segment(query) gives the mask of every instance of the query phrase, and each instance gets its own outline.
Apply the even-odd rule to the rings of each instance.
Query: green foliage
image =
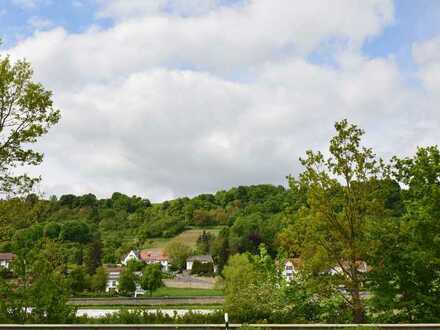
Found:
[[[210,233],[205,231],[204,230],[197,240],[197,244],[196,247],[198,254],[202,255],[210,253],[212,244],[215,237]]]
[[[90,228],[86,223],[78,221],[68,221],[62,225],[59,236],[61,240],[68,241],[83,243],[88,242],[91,238]]]
[[[326,287],[332,286],[336,289],[342,285],[350,292],[347,302],[353,312],[353,319],[355,323],[361,323],[365,321],[365,307],[360,293],[366,282],[366,277],[359,269],[359,262],[365,261],[370,250],[369,230],[370,218],[384,218],[384,201],[377,198],[378,181],[387,176],[387,172],[380,159],[376,159],[372,150],[361,146],[361,139],[364,132],[358,127],[344,120],[335,124],[337,133],[330,141],[330,157],[326,160],[321,152],[307,151],[307,158],[300,160],[305,169],[298,181],[290,177],[290,183],[294,191],[307,190],[307,206],[301,210],[295,223],[288,229],[295,252],[303,257],[310,271],[321,273],[336,267],[341,270],[341,275],[327,277]],[[334,295],[338,294],[340,290],[335,290]],[[286,250],[293,249],[289,245]]]
[[[283,310],[281,295],[281,290],[278,289],[273,273],[259,267],[259,263],[248,254],[237,255],[232,256],[224,269],[224,273],[226,285],[225,290],[225,309],[231,316],[234,319],[240,320],[240,322],[252,322],[268,320],[273,320],[274,315]]]
[[[102,243],[100,239],[99,238],[94,240],[87,246],[87,247],[85,251],[84,260],[83,260],[86,270],[88,274],[93,275],[96,271],[96,270],[101,264],[102,247]]]
[[[80,293],[89,288],[89,278],[84,268],[85,267],[75,265],[70,271],[67,278],[68,282],[68,284],[73,294],[74,293]]]
[[[191,272],[191,274],[195,274],[205,276],[212,276],[214,273],[214,266],[212,262],[204,263],[201,262],[197,260],[195,260],[192,265]]]
[[[141,286],[144,290],[149,292],[150,296],[151,296],[153,292],[162,286],[162,273],[161,269],[160,264],[149,264],[151,265],[146,265],[143,271],[143,272],[140,283]]]
[[[108,315],[100,319],[83,317],[77,319],[77,323],[88,324],[222,324],[224,316],[223,312],[219,310],[212,313],[206,314],[196,313],[191,311],[182,315],[176,314],[172,316],[162,313],[159,309],[156,313],[152,313],[148,310],[136,309],[138,310],[122,310],[117,313]]]
[[[440,213],[440,153],[437,147],[419,148],[414,158],[394,159],[395,179],[409,187],[404,193],[404,201],[405,211],[401,217],[387,219],[376,226],[374,233],[377,243],[373,252],[371,262],[378,266],[374,267],[371,273],[371,289],[374,293],[371,304],[377,319],[383,322],[439,322],[440,298],[440,222],[438,221]]]
[[[0,179],[0,193],[8,195],[23,194],[30,191],[39,178],[32,178],[25,174],[21,175],[14,175],[13,171],[16,167],[26,165],[37,165],[42,162],[43,154],[29,148],[31,144],[37,142],[38,138],[47,133],[48,129],[59,121],[60,115],[59,111],[53,109],[52,93],[44,88],[41,84],[32,81],[33,72],[29,63],[22,59],[12,64],[9,57],[0,57]]]
[[[174,241],[167,245],[166,250],[167,254],[168,254],[171,265],[177,269],[181,270],[185,268],[186,266],[186,259],[190,256],[191,252],[191,248],[183,243],[176,241]]]
[[[32,249],[19,254],[12,264],[15,278],[13,281],[8,281],[0,280],[0,319],[2,322],[15,323],[64,323],[71,322],[74,317],[74,309],[67,304],[69,294],[69,290],[67,281],[63,274],[65,269],[59,257],[59,245],[50,241],[45,241]],[[31,311],[28,307],[32,307]]]
[[[118,289],[119,293],[126,296],[132,296],[134,293],[136,289],[136,280],[137,280],[136,276],[133,271],[128,268],[125,268],[121,273],[119,278]]]
[[[97,268],[95,273],[91,278],[91,287],[92,291],[101,293],[105,291],[106,287],[107,279],[107,274],[104,267],[101,267]]]

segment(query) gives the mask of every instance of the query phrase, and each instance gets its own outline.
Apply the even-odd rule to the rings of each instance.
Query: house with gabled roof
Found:
[[[10,268],[10,264],[16,257],[17,256],[13,253],[7,252],[2,252],[4,253],[0,253],[0,267],[2,267],[8,269]]]
[[[148,249],[140,251],[139,256],[140,260],[147,264],[160,264],[162,271],[167,272],[169,271],[169,267],[170,265],[168,256],[163,249],[158,248],[156,249]]]
[[[140,259],[139,255],[139,251],[135,250],[131,250],[130,252],[125,255],[122,259],[121,263],[124,265],[127,265],[129,261],[134,260],[139,261]]]

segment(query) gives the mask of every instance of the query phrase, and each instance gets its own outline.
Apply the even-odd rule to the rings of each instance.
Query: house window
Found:
[[[293,269],[293,267],[291,266],[286,266],[286,270],[288,271],[292,271]]]

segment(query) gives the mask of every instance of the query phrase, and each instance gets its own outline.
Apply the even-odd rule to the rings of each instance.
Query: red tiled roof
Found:
[[[8,261],[12,260],[17,256],[13,253],[6,252],[4,253],[0,253],[0,260],[8,260]]]
[[[140,259],[145,262],[160,261],[164,261],[168,260],[168,257],[165,252],[161,249],[156,249],[158,250],[144,250],[140,251]]]

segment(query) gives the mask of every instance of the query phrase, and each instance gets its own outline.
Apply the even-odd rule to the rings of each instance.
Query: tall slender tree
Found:
[[[330,278],[337,292],[341,293],[352,312],[354,322],[361,323],[365,321],[365,312],[364,303],[361,296],[365,280],[365,273],[361,267],[368,251],[368,234],[369,218],[379,216],[383,207],[380,202],[374,196],[377,181],[387,174],[386,168],[381,160],[377,159],[372,149],[361,146],[361,141],[364,131],[346,120],[335,123],[337,134],[330,140],[329,157],[327,158],[320,152],[307,151],[307,157],[300,160],[305,169],[298,181],[290,177],[290,184],[293,190],[297,191],[301,189],[307,192],[307,206],[300,211],[300,215],[294,226],[290,228],[295,237],[296,251],[317,274],[333,269],[340,274]],[[346,290],[339,290],[342,284]]]

